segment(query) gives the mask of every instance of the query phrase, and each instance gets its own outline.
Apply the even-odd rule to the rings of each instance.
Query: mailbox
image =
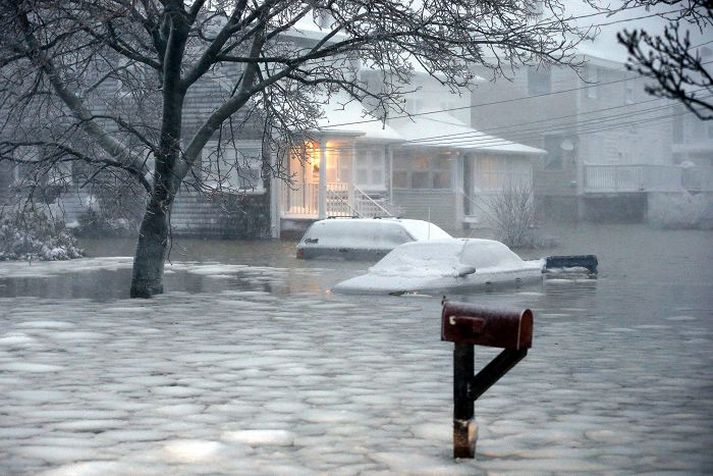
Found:
[[[529,308],[523,311],[509,310],[502,310],[465,303],[445,301],[443,305],[441,335],[442,340],[463,344],[469,344],[512,349],[530,348],[532,343],[533,315]]]
[[[441,340],[454,343],[453,398],[454,402],[453,419],[453,453],[455,458],[474,458],[477,435],[477,428],[474,421],[474,401],[518,363],[527,353],[532,344],[533,330],[533,312],[527,309],[521,311],[500,309],[459,302],[452,302],[444,300],[441,321]],[[504,348],[504,350],[474,376],[474,345]]]

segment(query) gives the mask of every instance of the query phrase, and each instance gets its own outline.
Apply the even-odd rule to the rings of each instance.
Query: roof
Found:
[[[333,135],[355,136],[357,140],[363,140],[391,142],[400,142],[404,140],[395,130],[366,112],[362,104],[344,93],[336,93],[331,96],[329,103],[324,106],[324,115],[318,122],[317,132]]]
[[[496,136],[489,135],[472,128],[455,118],[444,112],[435,112],[416,116],[392,119],[387,122],[407,141],[401,145],[411,146],[449,148],[484,151],[496,153],[513,153],[531,155],[537,155],[546,154],[544,150],[510,141]]]

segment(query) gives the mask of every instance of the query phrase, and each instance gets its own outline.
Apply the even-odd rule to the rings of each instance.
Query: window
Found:
[[[383,148],[360,149],[356,150],[355,177],[355,184],[359,187],[366,189],[385,189],[385,154]]]
[[[587,65],[584,71],[584,78],[585,82],[584,86],[587,98],[594,99],[598,96],[599,71],[597,67],[592,65]]]
[[[528,159],[522,159],[499,157],[487,157],[478,157],[474,170],[473,182],[475,185],[475,191],[485,192],[503,190],[521,190],[530,189],[532,184],[532,174],[531,165]]]
[[[551,72],[549,68],[541,67],[540,68],[528,70],[528,94],[534,96],[548,94],[551,92]]]
[[[263,192],[264,190],[261,174],[262,164],[262,151],[260,142],[236,142],[237,148],[231,143],[223,143],[219,149],[217,141],[207,144],[208,153],[204,155],[205,183],[212,188],[229,192]]]
[[[413,156],[402,150],[398,155],[394,157],[394,163],[393,184],[394,188],[429,189],[447,189],[451,188],[451,160],[448,154],[442,153],[435,157],[423,155],[419,156]]]
[[[424,109],[423,104],[423,100],[419,98],[420,99],[414,98],[409,98],[407,102],[407,109],[411,114],[422,112]]]
[[[629,82],[627,82],[625,86],[625,103],[628,104],[633,104],[634,102],[634,85]]]
[[[562,136],[556,135],[546,135],[544,138],[544,143],[547,153],[544,157],[545,163],[544,168],[548,170],[558,170],[564,168],[563,153],[563,140]]]
[[[673,117],[672,137],[673,135],[672,140],[674,144],[680,144],[683,142],[684,130],[684,122],[683,124],[684,119],[682,115],[678,114]],[[676,111],[679,112],[681,108],[676,108]]]

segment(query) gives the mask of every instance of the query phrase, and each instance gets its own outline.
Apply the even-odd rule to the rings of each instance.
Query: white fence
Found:
[[[685,187],[683,178],[685,169],[675,166],[631,165],[626,166],[620,165],[590,165],[584,167],[584,193],[618,193],[622,192],[679,191]]]

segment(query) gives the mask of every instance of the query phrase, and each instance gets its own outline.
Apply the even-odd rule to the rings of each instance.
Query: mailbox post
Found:
[[[474,401],[511,369],[527,354],[527,349],[531,347],[533,331],[533,313],[528,309],[518,311],[497,309],[459,302],[444,301],[442,315],[441,340],[454,342],[454,368],[453,391],[454,395],[453,432],[454,458],[474,458],[477,435],[477,428],[474,421]],[[502,352],[479,372],[474,376],[474,345],[479,345],[503,348]]]

